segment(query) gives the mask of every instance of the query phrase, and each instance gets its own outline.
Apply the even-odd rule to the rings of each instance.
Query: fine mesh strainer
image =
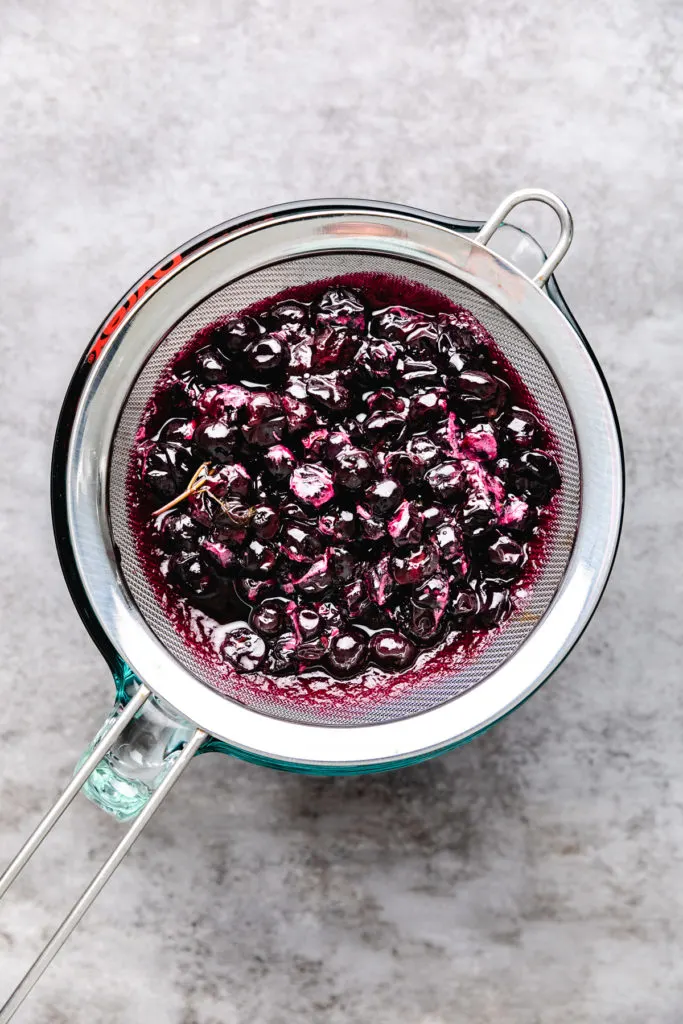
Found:
[[[539,686],[570,651],[596,607],[614,558],[621,520],[623,479],[620,442],[614,411],[599,369],[551,276],[571,244],[571,215],[559,198],[542,190],[513,193],[484,225],[451,221],[409,208],[338,200],[275,208],[228,223],[188,243],[142,280],[99,330],[69,388],[57,432],[53,473],[55,530],[64,572],[86,626],[112,667],[117,686],[116,708],[81,761],[75,777],[0,880],[2,896],[79,790],[122,820],[137,819],[0,1012],[0,1024],[9,1020],[197,750],[218,750],[282,769],[322,774],[339,774],[386,769],[415,762],[456,746],[511,711]],[[481,321],[522,379],[552,431],[563,483],[542,563],[524,602],[477,656],[446,672],[426,664],[419,684],[391,699],[328,709],[290,702],[229,680],[187,645],[165,613],[139,562],[126,487],[134,442],[147,402],[165,368],[199,329],[290,287],[357,274],[386,274],[430,289],[467,308]],[[548,260],[530,236],[501,222],[514,206],[531,199],[554,208],[561,222],[560,240]]]

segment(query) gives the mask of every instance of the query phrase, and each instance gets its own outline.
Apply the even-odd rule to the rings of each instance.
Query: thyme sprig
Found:
[[[215,480],[211,473],[209,462],[204,462],[196,471],[193,475],[184,491],[162,507],[153,512],[153,518],[158,516],[174,507],[193,494],[208,489],[208,482]]]
[[[212,474],[210,462],[205,462],[196,470],[184,491],[153,513],[153,519],[173,508],[192,495],[204,492],[219,506],[224,514],[232,524],[241,527],[248,525],[256,510],[255,506],[247,507],[235,500],[227,502],[212,492],[211,485],[217,478]]]

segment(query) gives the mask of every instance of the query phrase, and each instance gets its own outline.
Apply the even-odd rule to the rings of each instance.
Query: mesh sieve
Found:
[[[565,573],[574,542],[580,509],[580,484],[578,452],[571,417],[557,381],[533,341],[497,305],[463,282],[426,266],[400,258],[367,253],[335,252],[284,261],[264,267],[226,285],[197,304],[156,346],[133,385],[122,408],[112,447],[108,491],[111,531],[119,553],[121,570],[126,586],[150,629],[180,664],[202,682],[256,711],[303,723],[335,725],[380,724],[412,716],[449,702],[482,681],[509,659],[528,637],[549,607]],[[229,677],[216,666],[201,659],[175,627],[161,605],[140,564],[128,500],[127,483],[134,443],[145,408],[156,384],[175,356],[201,328],[291,287],[356,273],[382,273],[438,292],[468,309],[483,323],[510,364],[515,367],[554,435],[562,483],[542,562],[526,599],[475,658],[423,685],[417,685],[393,698],[340,708],[325,708],[284,701],[276,696],[245,685],[243,677]]]

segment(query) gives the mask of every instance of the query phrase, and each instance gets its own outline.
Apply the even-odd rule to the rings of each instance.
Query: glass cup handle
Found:
[[[183,718],[169,705],[154,695],[150,695],[116,735],[115,739],[83,785],[83,792],[86,797],[122,822],[136,817],[160,785],[196,729],[195,725]],[[76,771],[83,765],[104,735],[121,714],[120,698],[124,695],[119,692],[115,706],[98,733],[79,761]],[[139,686],[131,699],[139,692]]]

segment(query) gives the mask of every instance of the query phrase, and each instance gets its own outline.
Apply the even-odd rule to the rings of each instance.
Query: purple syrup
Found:
[[[285,700],[326,706],[373,701],[437,680],[474,657],[500,628],[539,571],[560,481],[553,436],[525,385],[473,314],[432,290],[386,275],[358,274],[290,289],[199,331],[166,369],[144,413],[129,477],[129,504],[142,568],[169,618],[199,659],[223,679],[224,692],[247,688]],[[154,512],[184,492],[197,470],[201,474],[192,494],[163,514]]]

